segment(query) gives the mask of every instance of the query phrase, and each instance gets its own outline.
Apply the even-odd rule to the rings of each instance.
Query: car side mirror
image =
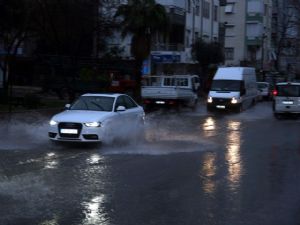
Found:
[[[65,107],[66,110],[70,109],[71,105],[72,104],[66,104]]]
[[[127,109],[123,106],[118,106],[116,110],[118,112],[125,111]]]

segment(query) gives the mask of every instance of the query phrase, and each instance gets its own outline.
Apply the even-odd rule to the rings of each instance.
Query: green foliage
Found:
[[[166,12],[164,6],[156,3],[155,0],[131,0],[128,4],[120,6],[117,11],[115,15],[116,18],[121,18],[120,26],[122,29],[122,36],[125,37],[128,33],[133,35],[131,43],[131,53],[138,61],[142,61],[149,56],[151,49],[151,37],[157,32],[167,33],[169,25],[169,20]]]
[[[132,0],[127,2],[129,4],[122,5],[118,8],[115,17],[120,19],[120,26],[122,30],[122,36],[124,37],[128,34],[132,34],[131,45],[131,54],[135,57],[136,61],[135,75],[136,87],[134,95],[137,101],[141,100],[140,86],[141,86],[141,71],[143,60],[149,56],[151,49],[151,37],[156,34],[160,32],[164,34],[168,32],[169,20],[166,12],[164,6],[157,4],[155,0]]]
[[[213,64],[218,64],[224,61],[224,57],[222,49],[219,43],[214,42],[210,43],[208,43],[202,40],[203,39],[198,39],[192,46],[192,55],[194,60],[198,61],[198,62],[202,68],[202,69],[207,70],[210,65]]]

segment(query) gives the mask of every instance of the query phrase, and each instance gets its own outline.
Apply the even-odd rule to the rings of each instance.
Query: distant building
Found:
[[[224,42],[225,64],[228,65],[239,65],[254,66],[258,69],[265,70],[269,70],[271,67],[269,55],[272,53],[271,44],[272,0],[228,0],[222,4],[220,16],[221,23],[224,28]]]

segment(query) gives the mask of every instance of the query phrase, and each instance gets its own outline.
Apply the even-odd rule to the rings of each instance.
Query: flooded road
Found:
[[[200,105],[196,112],[187,109],[180,112],[154,112],[147,115],[146,132],[146,140],[97,146],[73,145],[55,145],[47,140],[47,117],[36,114],[26,116],[26,122],[21,114],[16,116],[9,123],[5,121],[0,122],[0,225],[13,225],[33,224],[42,225],[90,225],[95,224],[118,225],[183,225],[300,225],[300,119],[275,120],[272,115],[271,102],[262,102],[240,114],[230,113],[207,113],[204,105]]]

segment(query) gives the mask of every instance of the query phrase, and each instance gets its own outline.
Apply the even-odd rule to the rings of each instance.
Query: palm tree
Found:
[[[165,8],[161,5],[156,3],[155,0],[130,0],[127,4],[119,6],[115,15],[116,18],[119,17],[121,22],[120,23],[122,30],[122,36],[123,38],[130,34],[132,35],[131,44],[131,53],[134,58],[136,62],[135,71],[135,76],[136,86],[134,95],[137,101],[141,101],[141,72],[143,61],[150,55],[151,49],[151,37],[158,32],[166,34],[169,22],[167,14]]]

